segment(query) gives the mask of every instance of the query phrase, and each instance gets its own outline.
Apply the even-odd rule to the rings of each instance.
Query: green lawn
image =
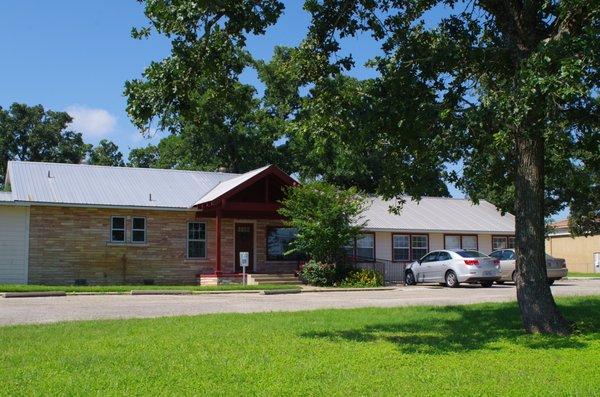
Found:
[[[578,325],[578,333],[568,338],[524,335],[520,328],[516,304],[488,304],[472,306],[339,310],[287,313],[229,314],[137,320],[97,321],[0,328],[0,395],[341,395],[598,395],[600,381],[600,296],[559,300],[563,312]]]
[[[600,273],[588,273],[570,272],[569,270],[567,277],[585,277],[596,278],[600,278]]]
[[[198,291],[218,291],[241,290],[263,290],[286,289],[295,289],[300,287],[292,285],[249,285],[245,286],[237,284],[233,284],[214,286],[182,285],[178,286],[170,285],[112,285],[78,286],[27,285],[5,284],[0,284],[0,292],[29,292],[52,291],[79,292],[129,292],[133,290],[175,290]]]

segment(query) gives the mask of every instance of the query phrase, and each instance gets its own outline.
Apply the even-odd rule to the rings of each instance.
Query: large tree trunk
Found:
[[[557,308],[547,281],[545,258],[544,231],[544,148],[543,136],[538,132],[529,133],[525,132],[516,133],[517,166],[516,177],[516,200],[515,204],[516,226],[517,280],[516,279],[517,297],[525,330],[530,333],[542,333],[567,334],[571,333],[571,327]]]

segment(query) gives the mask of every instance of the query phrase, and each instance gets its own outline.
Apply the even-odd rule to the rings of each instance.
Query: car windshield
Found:
[[[477,251],[467,250],[458,250],[460,251],[455,251],[455,253],[464,258],[472,258],[487,257],[487,256]]]

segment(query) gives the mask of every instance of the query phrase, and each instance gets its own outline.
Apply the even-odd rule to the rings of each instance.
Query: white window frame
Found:
[[[126,220],[127,220],[125,216],[111,216],[110,219],[109,237],[111,243],[118,243],[122,244],[126,243]],[[113,237],[113,231],[122,231],[123,233],[123,240],[114,240]],[[114,228],[114,219],[123,219],[123,227],[122,229],[118,228]]]
[[[132,244],[143,244],[147,243],[147,217],[135,216],[131,218],[131,225],[130,240]],[[142,229],[138,229],[134,228],[134,221],[137,219],[143,219],[144,221],[144,228]],[[141,230],[144,234],[144,239],[141,241],[134,241],[134,232],[140,232]]]
[[[492,236],[492,250],[494,251],[506,249],[508,248],[508,236]],[[501,246],[495,246],[494,244],[494,240],[503,240],[503,245]]]
[[[429,252],[429,236],[426,234],[414,234],[410,235],[410,256],[412,261],[417,260],[421,258],[421,257]],[[413,237],[424,237],[425,239],[425,247],[415,246]],[[420,250],[424,250],[425,254],[418,256],[420,257],[415,257],[414,253],[413,253],[415,249]]]
[[[358,258],[362,260],[360,261],[369,262],[374,262],[376,258],[375,246],[376,242],[375,241],[376,237],[375,233],[360,233],[356,238],[354,242],[354,248],[355,256],[358,257],[358,248],[359,250],[358,241],[361,239],[366,236],[368,236],[372,237],[372,245],[370,246],[365,247],[361,247],[361,249],[371,249],[372,251],[372,258],[368,258],[366,259]]]
[[[479,250],[479,236],[474,234],[445,234],[444,237],[444,249],[450,249],[475,250]],[[448,237],[458,237],[460,245],[460,247],[456,248],[449,248],[446,239]],[[475,238],[475,248],[465,248],[464,245],[464,237],[470,237]]]
[[[207,259],[207,249],[208,251],[207,243],[207,231],[206,222],[188,221],[186,226],[186,258],[194,260],[201,259]],[[190,224],[199,224],[204,225],[204,239],[190,239]],[[190,242],[198,242],[204,242],[205,249],[204,252],[204,256],[192,257],[190,255]]]
[[[411,260],[411,252],[412,254],[411,246],[412,240],[411,235],[407,234],[392,234],[392,257],[393,261],[398,262],[407,262]],[[393,252],[397,249],[400,250],[400,249],[408,251],[408,255],[406,259],[399,259],[395,256],[395,252]],[[396,246],[396,241],[395,237],[406,237],[408,242],[409,243],[405,246]]]

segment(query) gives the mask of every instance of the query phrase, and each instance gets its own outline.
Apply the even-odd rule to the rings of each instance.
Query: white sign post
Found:
[[[249,252],[241,252],[239,253],[240,265],[243,270],[243,285],[247,285],[246,271],[246,267],[250,266],[249,265]]]

